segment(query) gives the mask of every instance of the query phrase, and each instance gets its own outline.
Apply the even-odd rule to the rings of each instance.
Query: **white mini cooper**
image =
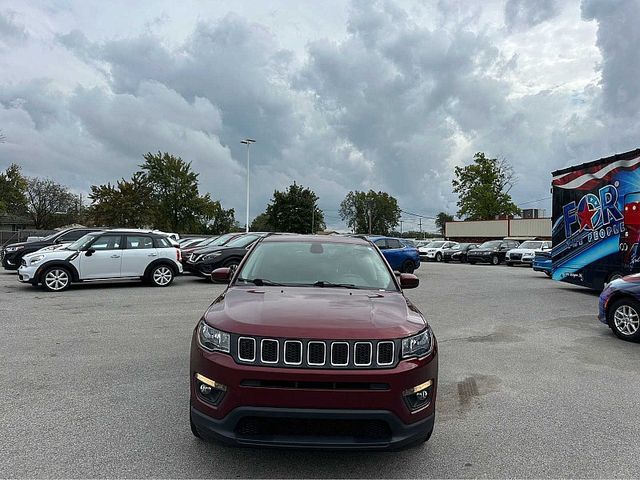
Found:
[[[36,285],[41,284],[48,291],[62,291],[68,288],[72,282],[100,281],[140,279],[160,288],[171,284],[175,276],[182,273],[182,266],[179,248],[164,233],[145,230],[118,229],[90,233],[63,248],[47,251],[39,251],[24,256],[18,271],[19,281]]]

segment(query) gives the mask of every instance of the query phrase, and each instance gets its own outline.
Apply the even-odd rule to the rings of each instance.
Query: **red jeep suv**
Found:
[[[417,287],[418,278],[410,274],[395,275],[377,247],[366,239],[336,236],[281,235],[273,234],[257,242],[236,270],[222,268],[212,271],[214,280],[228,282],[229,286],[209,307],[193,332],[190,363],[190,416],[192,432],[198,437],[219,440],[237,445],[375,449],[396,448],[428,440],[433,430],[437,384],[437,342],[422,313],[403,295],[402,289]]]

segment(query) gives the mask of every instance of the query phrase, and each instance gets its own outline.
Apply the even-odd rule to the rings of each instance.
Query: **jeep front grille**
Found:
[[[233,336],[231,354],[236,362],[242,364],[251,364],[261,366],[336,369],[389,368],[395,366],[399,359],[399,340],[364,341],[356,340],[314,340]]]

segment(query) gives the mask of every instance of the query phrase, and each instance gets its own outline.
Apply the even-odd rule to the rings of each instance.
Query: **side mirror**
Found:
[[[418,287],[419,283],[418,277],[413,274],[403,273],[400,276],[400,284],[403,289],[410,289]]]
[[[211,278],[212,282],[217,283],[228,283],[231,279],[232,273],[232,269],[228,267],[219,268],[215,269],[211,272]]]
[[[88,258],[89,257],[93,255],[94,252],[95,254],[95,249],[91,248],[87,250],[86,250],[85,254]]]

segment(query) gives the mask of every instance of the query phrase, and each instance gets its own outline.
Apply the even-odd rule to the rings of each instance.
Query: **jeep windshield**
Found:
[[[499,240],[496,240],[492,241],[488,241],[481,244],[479,248],[484,249],[494,249],[499,248],[502,243],[503,242]]]
[[[342,288],[357,289],[398,290],[391,273],[373,246],[360,244],[310,241],[274,241],[259,244],[247,259],[238,276],[235,284],[300,286],[319,288]]]
[[[525,241],[517,248],[526,249],[538,249],[542,247],[542,242],[540,241]]]

